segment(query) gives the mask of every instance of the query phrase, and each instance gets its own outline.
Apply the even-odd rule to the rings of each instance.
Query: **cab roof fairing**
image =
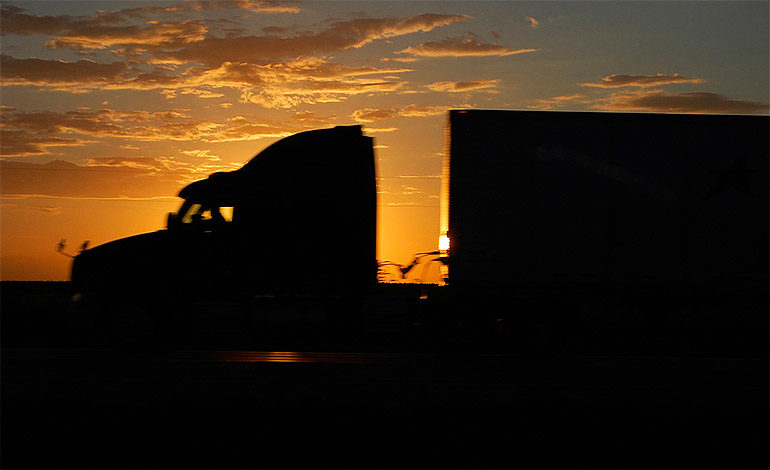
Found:
[[[256,190],[261,176],[269,177],[277,172],[284,171],[288,168],[287,164],[293,166],[301,165],[316,157],[317,149],[322,148],[340,147],[364,137],[360,124],[352,126],[337,126],[333,128],[305,131],[282,139],[270,145],[255,156],[240,169],[228,172],[217,172],[204,179],[189,184],[178,193],[180,198],[212,206],[233,206],[238,201]],[[286,155],[292,155],[291,162],[287,162]]]

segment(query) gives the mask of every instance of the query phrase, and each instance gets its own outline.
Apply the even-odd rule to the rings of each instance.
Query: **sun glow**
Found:
[[[441,252],[445,252],[449,250],[450,244],[450,240],[448,236],[446,235],[440,235],[438,245],[438,247]],[[442,255],[444,254],[446,253],[442,253]]]

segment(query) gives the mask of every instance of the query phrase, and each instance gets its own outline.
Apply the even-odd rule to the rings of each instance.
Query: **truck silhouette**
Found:
[[[458,110],[449,112],[442,186],[439,254],[446,287],[432,289],[429,300],[422,295],[420,324],[453,325],[473,331],[503,329],[531,339],[544,331],[564,333],[588,315],[602,314],[612,322],[639,323],[638,315],[676,311],[676,315],[698,316],[727,311],[758,321],[766,316],[768,287],[768,116],[686,115],[521,111]],[[214,174],[185,188],[179,193],[184,202],[177,213],[169,215],[166,230],[122,239],[84,251],[74,259],[71,282],[81,298],[112,304],[144,302],[155,306],[192,298],[252,298],[267,295],[292,295],[340,301],[349,317],[365,317],[366,298],[377,297],[376,224],[376,192],[373,143],[357,126],[303,132],[274,143],[237,171]]]
[[[275,142],[237,171],[215,173],[182,189],[179,196],[184,200],[178,212],[168,215],[167,229],[114,241],[82,252],[73,262],[72,285],[84,296],[98,296],[102,300],[158,299],[162,297],[225,297],[244,290],[254,294],[301,293],[343,293],[376,283],[376,188],[372,139],[362,135],[359,125],[304,132]]]

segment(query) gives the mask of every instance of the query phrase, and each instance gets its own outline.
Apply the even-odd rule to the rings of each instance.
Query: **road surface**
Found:
[[[124,352],[116,349],[32,348],[4,348],[2,352],[2,467],[90,468],[127,467],[219,468],[248,467],[569,467],[669,467],[767,468],[767,360],[746,358],[581,356],[525,357],[514,354],[332,352],[224,350],[170,350]]]

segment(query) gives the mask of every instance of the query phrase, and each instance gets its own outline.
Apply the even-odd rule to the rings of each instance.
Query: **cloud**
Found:
[[[327,126],[331,123],[336,120],[337,116],[336,115],[322,116],[310,111],[298,111],[290,119],[290,121],[306,126],[313,127],[320,127]]]
[[[398,108],[367,108],[356,110],[350,116],[357,121],[366,123],[396,118],[397,117],[422,117],[440,115],[456,107],[444,106],[424,106],[412,104],[412,105],[403,106]]]
[[[474,37],[450,37],[439,41],[427,42],[415,47],[411,47],[395,52],[398,54],[407,54],[412,56],[425,57],[464,57],[505,56],[536,51],[533,49],[511,49],[502,45],[491,43],[484,43],[480,42]]]
[[[218,98],[225,96],[223,93],[219,93],[204,89],[196,88],[183,88],[179,90],[179,94],[184,95],[195,95],[201,98],[207,99]]]
[[[4,4],[0,6],[0,25],[4,34],[17,34],[21,35],[40,34],[55,34],[67,29],[69,26],[78,21],[78,19],[67,15],[57,16],[41,16],[31,15],[24,13],[24,9],[11,5]]]
[[[98,89],[154,89],[170,87],[177,88],[189,86],[190,77],[172,75],[160,68],[147,72],[129,65],[125,62],[98,63],[91,60],[81,60],[74,62],[33,58],[19,59],[6,55],[0,55],[0,78],[3,86],[25,85],[77,93]]]
[[[604,88],[633,87],[648,87],[684,83],[702,83],[703,79],[692,77],[686,77],[676,73],[672,76],[668,76],[660,73],[652,76],[615,74],[604,77],[599,82],[591,83],[583,83],[582,86]]]
[[[392,58],[387,57],[379,59],[382,62],[391,62],[410,63],[417,62],[421,59],[419,59],[415,57],[394,57]]]
[[[114,46],[151,47],[180,47],[186,44],[203,41],[209,28],[200,23],[186,20],[178,22],[150,22],[140,25],[92,25],[78,26],[59,34],[57,39],[48,42],[45,46],[51,49],[73,49],[78,50],[101,49],[107,49]]]
[[[137,111],[119,111],[108,109],[93,110],[88,108],[81,108],[64,113],[46,112],[3,112],[2,128],[8,132],[22,131],[41,138],[53,138],[59,136],[76,134],[102,138],[109,137],[150,141],[169,140],[184,140],[207,137],[217,132],[220,125],[212,122],[192,120],[184,113],[177,110],[155,112]],[[3,155],[10,155],[3,146]]]
[[[258,13],[297,13],[301,10],[283,2],[236,0],[219,0],[215,1],[193,1],[176,4],[159,6],[146,6],[122,9],[114,12],[99,11],[93,16],[78,16],[62,15],[56,16],[27,14],[24,9],[11,5],[1,5],[0,10],[0,19],[3,33],[21,35],[42,34],[51,36],[60,35],[64,38],[72,36],[80,38],[85,37],[90,44],[96,37],[104,37],[110,40],[126,35],[130,30],[121,23],[152,18],[149,22],[144,22],[145,26],[146,30],[139,30],[139,40],[146,39],[152,25],[159,25],[158,30],[163,31],[164,25],[157,19],[163,15],[183,14],[195,11],[230,9],[240,9]]]
[[[74,62],[70,62],[32,58],[24,59],[17,59],[2,53],[0,57],[0,77],[3,86],[22,85],[33,85],[43,87],[65,87],[72,84],[77,84],[82,87],[95,88],[110,84],[116,81],[126,80],[129,66],[124,62],[99,63],[89,60],[81,60]]]
[[[27,131],[16,129],[4,129],[0,128],[0,157],[13,156],[31,156],[49,154],[49,147],[76,146],[80,146],[94,142],[81,138],[63,138],[52,135],[35,135],[31,134]]]
[[[531,27],[534,28],[538,28],[540,25],[539,21],[533,17],[527,16],[526,19]]]
[[[740,114],[767,114],[770,110],[770,103],[736,99],[713,93],[699,92],[672,94],[667,93],[661,90],[646,90],[633,93],[617,93],[601,100],[592,107],[607,110],[640,111],[682,113],[717,113]]]
[[[153,55],[159,59],[182,63],[194,62],[214,67],[226,62],[242,62],[258,64],[278,60],[361,47],[376,40],[405,35],[418,32],[427,32],[439,27],[469,20],[467,15],[459,15],[422,14],[412,17],[386,18],[359,18],[346,21],[335,22],[325,29],[317,32],[301,32],[291,36],[248,36],[216,37],[208,35],[202,40],[173,47],[158,47],[153,49]]]
[[[0,20],[4,34],[30,35],[39,34],[57,37],[45,45],[52,49],[60,49],[64,48],[77,50],[104,49],[112,46],[128,44],[135,46],[179,45],[203,39],[207,29],[203,24],[187,20],[173,22],[163,22],[154,20],[131,24],[127,22],[137,19],[139,11],[148,11],[154,7],[121,10],[117,12],[98,12],[95,16],[85,17],[75,17],[67,15],[53,16],[27,14],[24,9],[10,5],[3,5],[0,9]],[[169,12],[169,8],[163,6],[162,11]],[[156,13],[162,9],[155,8]]]
[[[3,55],[0,76],[3,86],[33,86],[58,91],[76,93],[94,90],[158,90],[169,100],[186,94],[204,98],[222,98],[227,88],[237,91],[241,102],[257,104],[269,108],[289,108],[304,104],[339,102],[351,95],[396,91],[405,84],[396,74],[411,71],[405,68],[353,67],[334,62],[316,55],[360,47],[375,41],[434,29],[469,20],[467,15],[422,14],[408,17],[358,18],[322,23],[309,29],[292,28],[281,35],[272,30],[267,35],[245,35],[234,30],[223,36],[215,36],[203,21],[175,20],[172,15],[204,9],[234,8],[262,12],[296,12],[296,8],[283,3],[234,1],[191,2],[174,5],[138,7],[84,17],[31,15],[16,6],[3,6],[3,33],[8,34],[44,34],[53,38],[47,45],[53,49],[71,49],[81,52],[103,49],[125,59],[102,64],[92,60],[67,61],[32,58],[19,58]]]
[[[359,122],[373,122],[398,117],[398,109],[394,108],[377,109],[373,108],[367,108],[354,111],[350,117]]]
[[[307,104],[339,102],[349,95],[389,92],[394,91],[406,83],[382,80],[310,80],[296,80],[263,88],[256,92],[246,88],[241,89],[240,101],[244,103],[252,103],[260,105],[266,108],[292,108],[302,104]]]
[[[332,102],[341,101],[345,96],[358,94],[395,91],[406,83],[392,78],[386,79],[373,76],[403,73],[411,70],[403,68],[378,68],[366,66],[354,67],[328,61],[322,58],[304,57],[288,61],[260,65],[254,64],[226,62],[217,67],[209,69],[189,67],[178,73],[169,73],[163,66],[146,73],[136,68],[129,68],[122,63],[100,64],[87,60],[72,62],[37,59],[18,59],[3,55],[0,73],[3,85],[30,85],[71,92],[84,92],[92,89],[111,90],[160,90],[167,99],[173,99],[180,95],[193,95],[203,98],[219,98],[225,95],[216,89],[228,88],[240,92],[240,101],[258,104],[268,108],[288,108],[303,103]]]
[[[3,111],[0,131],[2,135],[2,146],[0,152],[1,157],[43,155],[48,154],[48,147],[63,146],[80,146],[93,143],[95,139],[115,138],[130,141],[192,141],[213,143],[222,142],[245,141],[284,137],[304,129],[304,124],[314,117],[306,114],[283,122],[274,122],[254,117],[236,116],[223,123],[191,119],[183,110],[170,110],[154,112],[140,111],[119,111],[108,109],[93,110],[88,108],[81,108],[63,113]],[[320,121],[322,117],[316,116],[316,121]]]
[[[426,85],[426,87],[433,91],[442,92],[467,92],[481,90],[485,90],[490,91],[496,87],[500,80],[498,79],[483,79],[481,80],[459,81],[444,81],[436,82]]]
[[[422,106],[413,104],[402,107],[398,109],[398,115],[406,117],[422,117],[440,115],[446,113],[449,109],[453,109],[455,107],[447,106]]]
[[[538,100],[535,105],[528,106],[528,108],[546,110],[557,109],[571,102],[584,98],[584,95],[578,94],[574,94],[570,95],[566,95],[558,96],[550,98]]]

